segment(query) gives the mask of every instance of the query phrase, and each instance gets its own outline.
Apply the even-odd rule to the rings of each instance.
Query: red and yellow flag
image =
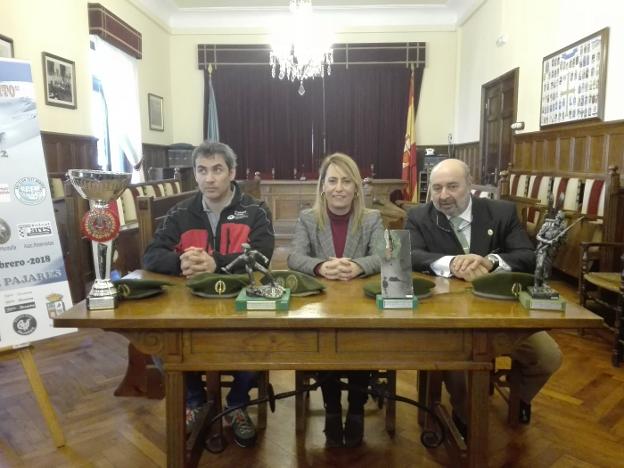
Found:
[[[406,181],[407,185],[404,191],[404,198],[407,200],[417,201],[413,198],[416,197],[418,192],[417,181],[417,162],[415,136],[415,119],[414,96],[414,71],[412,71],[409,90],[407,119],[405,135],[405,144],[402,159],[402,179]]]

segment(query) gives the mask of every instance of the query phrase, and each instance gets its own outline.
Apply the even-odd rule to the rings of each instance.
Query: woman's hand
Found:
[[[348,281],[362,274],[363,270],[360,265],[359,265],[348,258],[340,258],[330,257],[327,261],[323,263],[319,269],[319,273],[324,277],[328,279]]]

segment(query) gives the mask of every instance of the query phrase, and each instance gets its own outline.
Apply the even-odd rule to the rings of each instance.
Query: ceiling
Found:
[[[335,0],[311,0],[315,13],[330,20],[337,25],[338,32],[371,27],[398,28],[410,30],[454,30],[464,22],[485,0]],[[196,32],[206,32],[217,29],[253,29],[268,30],[273,22],[288,14],[288,0],[131,0],[140,8],[173,32],[191,31]]]

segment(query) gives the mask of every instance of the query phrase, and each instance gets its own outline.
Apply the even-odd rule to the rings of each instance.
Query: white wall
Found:
[[[58,0],[53,2],[44,0],[28,0],[10,1],[2,0],[2,7],[0,11],[0,30],[2,34],[13,39],[15,58],[30,61],[32,65],[32,76],[35,89],[41,130],[84,135],[91,135],[90,109],[91,111],[90,80],[88,62],[89,53],[87,0]],[[46,105],[43,80],[42,57],[44,51],[75,62],[77,95],[77,109],[73,110]]]
[[[339,34],[335,42],[427,42],[427,65],[424,73],[420,102],[417,114],[417,144],[446,144],[448,132],[452,132],[453,122],[456,64],[456,32],[419,32],[354,32]],[[232,30],[215,34],[173,35],[171,39],[171,76],[173,111],[175,117],[173,136],[174,142],[186,142],[195,144],[202,140],[203,110],[203,89],[204,85],[203,72],[197,69],[197,44],[227,43],[260,44],[269,42],[269,37],[261,33],[245,34]]]
[[[620,59],[624,52],[624,2],[612,0],[523,0],[487,0],[459,30],[458,39],[457,96],[454,127],[458,143],[479,140],[481,85],[519,66],[518,120],[525,122],[525,132],[539,130],[539,119],[541,92],[541,70],[543,57],[605,27],[610,27],[605,114],[605,120],[624,119],[624,91],[621,85],[624,81],[624,63]],[[503,33],[508,37],[507,45],[496,47],[496,38]]]
[[[89,42],[87,0],[0,0],[2,5],[0,16],[0,33],[13,39],[15,58],[31,61],[41,129],[46,131],[84,135],[92,135],[91,122],[91,79],[89,67]],[[139,61],[139,98],[141,106],[143,141],[148,143],[169,144],[172,138],[171,88],[169,66],[169,34],[157,24],[126,0],[100,0],[99,2],[130,25],[142,33],[143,47],[143,59]],[[43,51],[74,61],[76,69],[77,109],[73,110],[46,105],[43,84],[42,55]],[[164,96],[165,132],[150,131],[147,119],[147,92]]]

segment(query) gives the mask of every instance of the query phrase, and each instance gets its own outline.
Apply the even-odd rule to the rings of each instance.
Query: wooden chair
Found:
[[[441,406],[442,396],[443,373],[439,371],[419,371],[417,383],[419,403],[431,409],[451,430],[450,438],[454,440],[455,445],[462,447],[464,443],[459,436],[459,432],[447,411]],[[508,406],[507,417],[507,422],[510,427],[517,427],[520,423],[519,417],[520,407],[520,398],[517,392],[513,391],[509,383],[508,376],[513,364],[509,356],[500,356],[492,364],[492,370],[490,374],[490,395],[497,391],[506,402]],[[418,409],[418,424],[425,429],[433,428],[432,419],[426,411]]]
[[[594,311],[600,313],[606,309],[614,314],[610,324],[605,320],[605,325],[613,334],[612,363],[617,368],[624,359],[624,324],[622,318],[624,303],[624,254],[620,258],[620,270],[616,271],[612,268],[615,252],[620,253],[624,252],[624,243],[618,242],[582,242],[581,247],[581,271],[579,281],[579,292],[580,304],[586,308],[590,302],[597,304],[603,308]]]
[[[311,380],[315,377],[315,371],[298,371],[295,372],[295,388],[297,392],[295,397],[296,417],[296,432],[301,433],[305,432],[306,418],[306,414],[309,403],[309,392],[303,392],[304,387],[310,384]],[[385,370],[374,372],[372,377],[371,384],[384,386],[387,392],[394,395],[396,392],[396,370]],[[385,419],[385,426],[386,430],[391,437],[395,434],[396,424],[396,401],[389,399],[378,399],[377,402],[380,409],[385,405],[386,410]]]

